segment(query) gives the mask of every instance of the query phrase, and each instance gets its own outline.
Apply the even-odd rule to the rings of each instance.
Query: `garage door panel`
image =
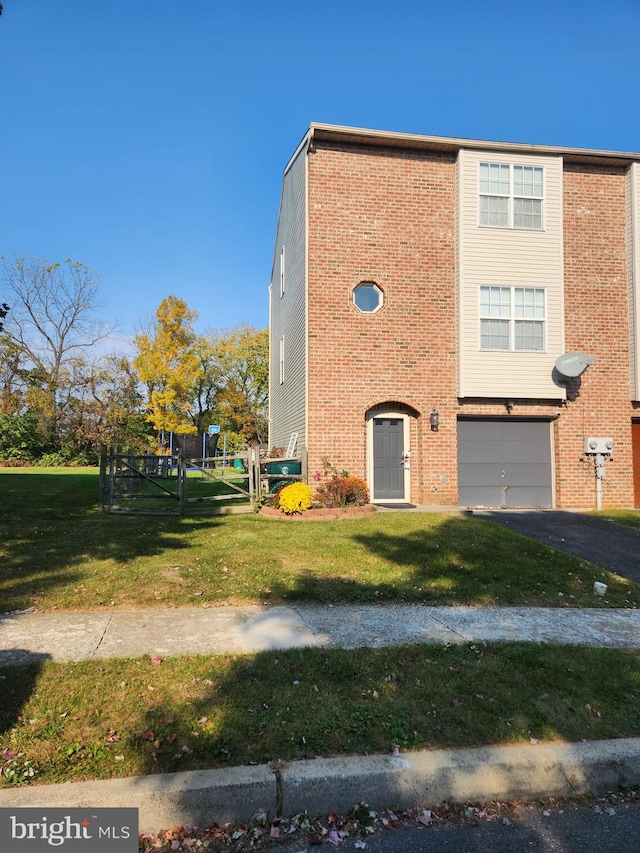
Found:
[[[459,477],[461,481],[470,486],[480,487],[484,484],[502,487],[503,483],[502,471],[504,470],[502,465],[496,464],[470,464],[463,464],[459,466]]]
[[[536,488],[528,486],[524,488],[513,487],[508,489],[506,495],[506,507],[515,509],[522,508],[540,508],[549,506],[544,502],[548,500],[548,487],[542,487]]]
[[[472,486],[465,489],[465,499],[463,505],[468,506],[500,507],[502,499],[502,490],[496,486],[489,490],[486,486]]]
[[[476,464],[480,458],[484,464],[502,464],[502,457],[499,445],[494,440],[490,441],[485,439],[481,439],[476,441],[465,439],[459,446],[459,463],[465,463]]]
[[[532,486],[545,486],[549,484],[551,479],[551,471],[549,463],[545,464],[525,464],[517,466],[507,466],[503,482],[510,487],[517,486],[525,486],[529,484]]]
[[[550,427],[548,421],[516,421],[504,419],[484,420],[470,420],[458,421],[458,459],[459,501],[462,505],[475,506],[495,506],[519,508],[552,506],[552,477]]]

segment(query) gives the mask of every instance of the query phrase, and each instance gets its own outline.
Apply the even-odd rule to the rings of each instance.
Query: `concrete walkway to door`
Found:
[[[640,529],[635,529],[598,517],[574,511],[546,510],[474,510],[473,515],[497,524],[616,573],[640,584]]]

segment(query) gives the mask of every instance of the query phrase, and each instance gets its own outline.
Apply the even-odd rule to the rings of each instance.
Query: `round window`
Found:
[[[383,305],[383,294],[379,287],[373,282],[362,282],[355,287],[353,293],[353,301],[355,305],[361,312],[368,313],[376,312]]]

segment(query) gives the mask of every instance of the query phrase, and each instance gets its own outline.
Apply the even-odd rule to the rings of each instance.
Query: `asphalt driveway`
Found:
[[[472,515],[495,523],[545,544],[600,566],[640,584],[640,530],[628,527],[597,517],[570,511],[476,510]]]

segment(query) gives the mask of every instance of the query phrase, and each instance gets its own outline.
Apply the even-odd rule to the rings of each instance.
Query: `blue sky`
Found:
[[[163,297],[174,293],[200,314],[198,330],[229,328],[243,321],[262,328],[268,324],[268,289],[283,168],[312,121],[415,133],[633,151],[640,151],[640,0],[540,0],[535,4],[503,0],[443,2],[328,0],[319,3],[192,0],[5,0],[0,24],[0,255],[32,253],[53,261],[72,257],[100,273],[104,318],[119,323],[122,340],[153,313]]]

